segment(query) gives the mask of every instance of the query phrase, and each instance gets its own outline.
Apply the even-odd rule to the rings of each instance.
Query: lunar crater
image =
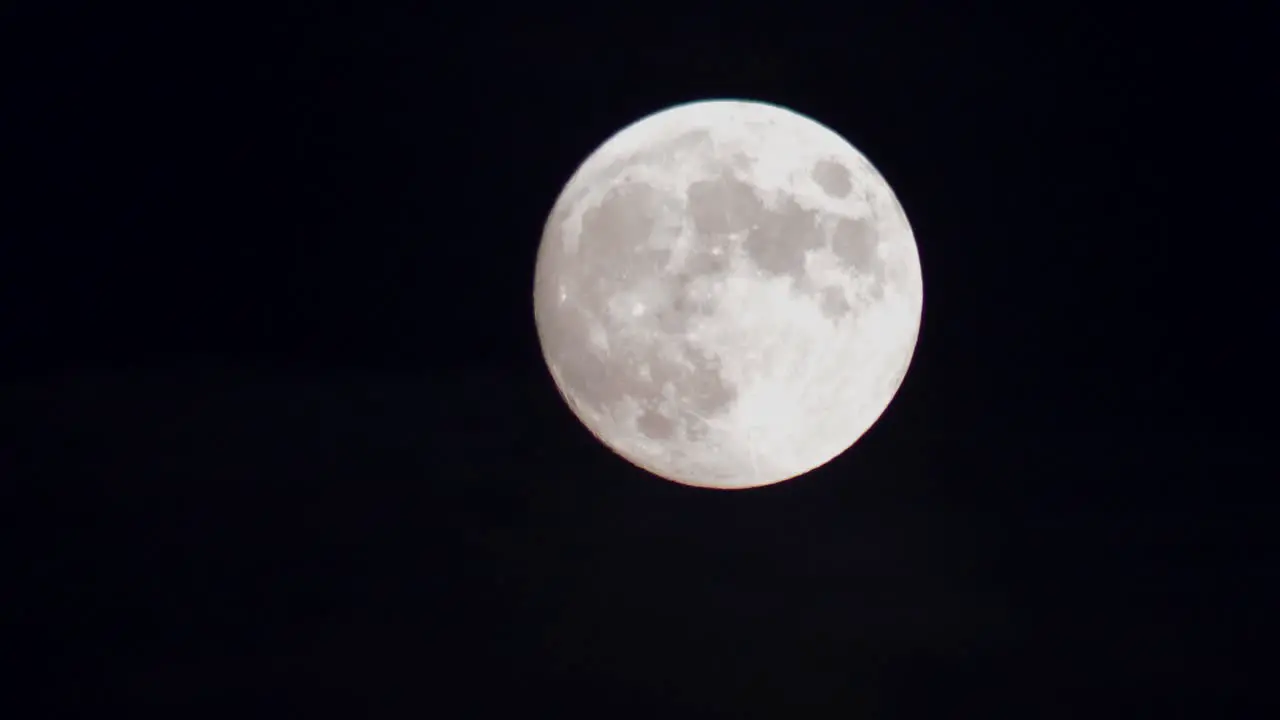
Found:
[[[811,177],[826,194],[834,198],[846,198],[853,189],[851,171],[842,164],[831,160],[820,160],[811,169]]]

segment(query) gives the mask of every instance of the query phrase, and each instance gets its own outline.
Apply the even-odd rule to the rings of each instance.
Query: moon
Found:
[[[756,101],[708,100],[674,106],[636,121],[606,140],[578,167],[561,192],[546,221],[537,256],[533,292],[535,321],[543,355],[557,388],[571,410],[594,436],[623,459],[668,481],[705,488],[744,489],[782,482],[818,468],[850,448],[882,415],[901,386],[914,352],[923,308],[923,279],[913,231],[893,191],[865,156],[827,126],[787,108]]]

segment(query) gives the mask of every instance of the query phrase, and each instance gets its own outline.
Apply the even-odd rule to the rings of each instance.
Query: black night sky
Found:
[[[1260,717],[1279,549],[1263,532],[1280,510],[1269,471],[1274,367],[1263,356],[1275,324],[1266,249],[1274,238],[1274,175],[1262,161],[1265,98],[1275,92],[1257,18],[1169,6],[1095,11],[1024,2],[1006,13],[924,5],[894,10],[830,9],[800,21],[798,6],[663,18],[611,6],[589,12],[485,5],[447,11],[359,3],[344,11],[267,3],[251,12],[105,3],[79,13],[32,4],[3,21],[25,37],[5,90],[1,146],[8,210],[0,224],[0,503],[17,531],[4,600],[37,704],[19,718],[128,706],[186,718],[590,716],[612,718]],[[589,435],[560,399],[541,359],[532,318],[532,268],[543,222],[564,181],[595,146],[627,123],[671,104],[711,97],[757,98],[794,108],[834,128],[865,153],[892,184],[916,231],[926,283],[919,350],[901,392],[870,434],[830,465],[783,485],[745,492],[709,492],[663,482],[617,458]]]

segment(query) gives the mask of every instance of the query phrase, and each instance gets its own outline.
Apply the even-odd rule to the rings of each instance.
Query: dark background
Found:
[[[367,4],[343,11],[268,4],[249,12],[102,3],[97,10],[5,9],[4,24],[25,39],[7,46],[3,152],[7,191],[0,249],[0,469],[15,550],[3,596],[20,629],[5,655],[20,658],[42,709],[155,708],[183,717],[476,717],[506,709],[546,718],[587,710],[609,717],[1100,717],[1259,717],[1267,689],[1277,545],[1263,533],[1280,508],[1265,464],[1273,423],[1269,342],[1275,172],[1263,158],[1275,126],[1263,116],[1276,76],[1263,56],[1267,23],[1219,2],[1190,14],[1175,4],[1089,11],[1026,2],[1000,14],[921,5],[894,11],[785,7],[701,16],[494,6],[408,11]],[[917,233],[927,294],[918,354],[897,400],[858,446],[806,477],[757,491],[715,492],[668,484],[630,466],[593,440],[558,397],[538,350],[531,305],[533,263],[543,221],[564,181],[594,147],[623,125],[670,104],[709,97],[762,98],[830,125],[871,158],[895,189]]]

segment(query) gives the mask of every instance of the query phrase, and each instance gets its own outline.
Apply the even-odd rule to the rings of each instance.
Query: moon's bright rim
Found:
[[[868,160],[839,135],[811,119],[775,105],[731,100],[685,103],[648,116],[617,132],[586,159],[570,179],[551,213],[540,249],[535,282],[535,315],[545,357],[559,389],[574,412],[602,442],[633,463],[673,482],[713,488],[746,488],[778,482],[820,466],[848,448],[878,419],[900,386],[914,350],[923,302],[920,264],[911,228],[892,190]],[[764,272],[744,254],[740,237],[729,244],[735,263],[706,294],[713,297],[719,310],[690,324],[681,338],[660,334],[637,309],[635,322],[596,305],[586,310],[568,295],[581,242],[608,242],[608,238],[583,237],[583,218],[620,187],[651,186],[670,198],[687,198],[693,183],[713,181],[727,172],[753,188],[757,197],[772,211],[789,202],[818,219],[828,243],[804,252],[802,277],[783,277]],[[715,354],[721,375],[736,391],[732,407],[714,417],[698,416],[668,383],[664,415],[695,417],[704,434],[695,441],[684,435],[652,439],[637,430],[643,402],[662,398],[632,394],[607,407],[594,407],[566,373],[573,354],[611,351],[561,346],[553,329],[570,310],[594,318],[593,332],[601,349],[623,336],[639,337],[649,353]],[[669,247],[671,258],[665,271],[676,271],[704,248],[706,238],[689,228],[693,202],[686,202],[668,229],[682,236]],[[838,258],[839,224],[860,223],[868,230],[873,253],[858,273]],[[643,308],[645,296],[631,280],[617,282],[608,303]],[[836,289],[851,312],[835,320],[821,311],[817,288]],[[847,171],[847,188],[826,184],[816,170],[823,162]],[[609,372],[627,372],[614,357]],[[877,283],[863,277],[870,266]]]

